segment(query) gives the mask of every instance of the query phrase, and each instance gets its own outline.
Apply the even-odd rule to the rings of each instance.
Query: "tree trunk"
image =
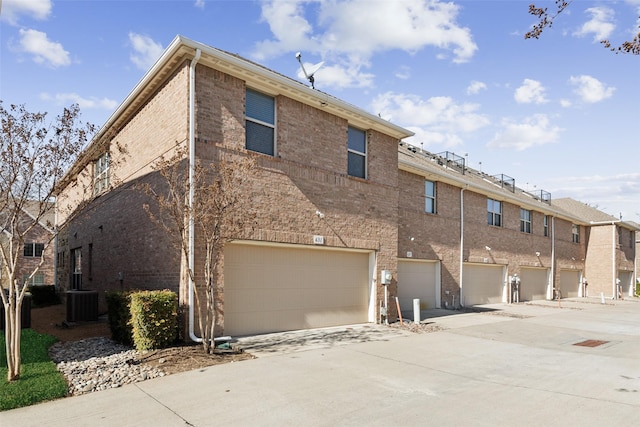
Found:
[[[11,382],[20,379],[21,356],[20,354],[21,340],[21,313],[22,299],[14,292],[10,292],[8,302],[5,306],[5,334],[7,365],[7,381]]]

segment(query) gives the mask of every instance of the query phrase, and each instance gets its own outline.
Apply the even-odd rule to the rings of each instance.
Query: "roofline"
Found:
[[[70,177],[78,173],[80,168],[87,162],[83,160],[91,156],[94,150],[99,148],[101,139],[108,135],[109,131],[128,121],[128,113],[135,111],[145,98],[156,90],[180,62],[194,57],[198,48],[202,54],[199,64],[203,64],[243,80],[252,88],[274,95],[283,94],[295,100],[346,119],[353,125],[366,130],[372,129],[393,137],[399,140],[414,135],[413,132],[385,120],[337,98],[309,87],[293,79],[240,57],[192,40],[178,34],[167,47],[151,68],[150,68],[99,130],[79,156],[77,160],[60,181],[60,185],[64,187]]]
[[[516,199],[500,191],[481,187],[460,177],[438,174],[413,165],[406,161],[399,159],[398,164],[399,169],[422,176],[426,178],[432,177],[437,179],[439,182],[443,182],[467,190],[471,190],[477,193],[491,196],[500,201],[504,201],[537,211],[544,210],[544,213],[557,217],[565,218],[577,223],[588,224],[584,220],[568,215],[565,211],[557,209],[550,205],[543,202],[537,203],[527,203]]]
[[[177,35],[154,64],[134,87],[128,95],[100,129],[93,140],[99,140],[115,123],[118,119],[153,80],[157,78],[161,71],[170,61],[174,56],[194,57],[198,48],[203,54],[200,62],[229,74],[240,77],[251,85],[274,94],[283,92],[292,98],[309,105],[322,109],[339,116],[347,116],[357,126],[375,129],[399,139],[414,136],[413,132],[385,120],[332,96],[311,88],[294,80],[246,60],[207,45],[192,40],[181,35]]]

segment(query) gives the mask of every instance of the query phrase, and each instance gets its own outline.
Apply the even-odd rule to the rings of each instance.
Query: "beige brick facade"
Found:
[[[398,257],[440,261],[441,295],[459,295],[462,263],[482,263],[504,265],[508,275],[519,274],[524,267],[546,268],[553,273],[552,285],[560,288],[561,269],[588,272],[590,283],[598,277],[589,270],[607,267],[588,263],[592,254],[586,246],[598,236],[582,221],[580,243],[572,242],[572,224],[578,220],[550,205],[485,183],[488,179],[440,169],[425,158],[408,158],[400,146],[401,166],[399,169],[399,129],[365,113],[330,107],[324,99],[332,100],[295,82],[281,82],[282,77],[249,65],[232,65],[205,59],[195,67],[195,133],[196,157],[204,161],[214,161],[220,149],[239,155],[245,155],[245,95],[247,87],[273,95],[276,108],[276,156],[258,155],[260,169],[246,195],[257,212],[256,224],[236,238],[266,243],[313,245],[313,236],[324,236],[326,247],[368,250],[375,253],[375,271],[390,270],[394,278],[389,290],[391,298],[397,294]],[[108,143],[87,151],[58,199],[64,218],[85,200],[91,201],[65,227],[58,240],[59,252],[66,254],[58,270],[58,284],[62,290],[68,289],[71,275],[70,254],[74,249],[82,249],[83,287],[103,292],[109,289],[168,288],[180,293],[182,304],[186,303],[186,289],[180,286],[180,252],[149,219],[142,205],[148,202],[136,185],[143,181],[159,185],[151,164],[178,144],[189,142],[189,76],[190,56],[186,55],[166,64],[171,72],[150,73],[149,90],[141,92],[121,108]],[[347,176],[347,130],[350,125],[367,132],[367,180]],[[112,178],[115,188],[94,198],[90,192],[93,162],[108,146],[113,160]],[[487,225],[487,197],[502,201],[502,226]],[[425,213],[425,178],[436,183],[437,213]],[[520,232],[520,208],[532,211],[531,233]],[[218,321],[219,331],[224,330],[224,295],[223,280],[218,290],[222,308]],[[384,287],[375,282],[375,309],[384,298]],[[203,262],[198,253],[201,242],[196,239],[196,264]],[[461,255],[461,231],[464,227],[464,242]],[[390,317],[395,319],[396,311],[392,303]],[[126,147],[126,152],[116,151],[115,146]],[[476,188],[464,183],[478,181]],[[621,258],[633,253],[625,249]],[[224,264],[219,276],[224,279]]]

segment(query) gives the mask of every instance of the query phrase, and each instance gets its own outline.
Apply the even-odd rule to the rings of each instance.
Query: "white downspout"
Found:
[[[612,278],[614,293],[613,299],[618,299],[618,288],[617,280],[616,257],[616,226],[612,221]]]
[[[551,216],[551,240],[552,244],[551,249],[551,286],[547,293],[547,299],[552,301],[553,297],[553,288],[555,288],[556,279],[555,272],[556,268],[555,247],[555,216]]]
[[[190,64],[189,85],[189,201],[189,223],[188,227],[189,241],[188,267],[190,272],[194,272],[195,260],[195,228],[193,212],[194,192],[195,160],[195,67],[201,56],[201,49],[196,49],[195,55]],[[189,338],[195,342],[202,342],[202,338],[195,335],[194,330],[194,284],[192,274],[189,274],[189,289],[188,293],[189,321]]]
[[[463,291],[463,278],[464,256],[464,192],[467,188],[461,188],[460,195],[460,248],[459,271],[459,302],[462,307],[464,306]],[[452,308],[455,309],[455,307]]]

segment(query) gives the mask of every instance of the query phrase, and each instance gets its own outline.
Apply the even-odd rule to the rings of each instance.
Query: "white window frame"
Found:
[[[488,198],[487,201],[487,223],[491,226],[502,227],[502,202],[494,199]],[[499,211],[497,212],[493,210],[489,210],[489,202],[492,202],[493,207],[497,205],[499,207]],[[498,224],[496,224],[496,218],[498,218]]]
[[[273,123],[269,123],[249,116],[246,113],[248,110],[245,105],[245,121],[251,122],[265,127],[271,128],[273,132],[272,148],[273,154],[263,152],[254,150],[247,147],[246,142],[247,144],[246,134],[247,128],[245,125],[245,148],[250,151],[258,153],[275,157],[277,154],[277,145],[276,143],[277,139],[276,135],[277,135],[276,129],[277,117],[276,98],[268,94],[261,92],[251,88],[247,87],[244,93],[251,92],[267,97],[271,99],[273,103]],[[247,99],[245,94],[245,103]]]
[[[580,243],[580,226],[576,224],[572,224],[572,242],[575,243]]]
[[[437,212],[436,199],[436,195],[437,191],[436,186],[436,182],[428,180],[425,180],[425,213],[435,214]],[[429,184],[431,184],[433,189],[433,194],[429,194],[427,190]],[[431,201],[431,209],[427,209],[429,208],[429,201]]]
[[[548,215],[544,215],[543,224],[544,232],[544,237],[549,237],[549,217]]]
[[[94,163],[94,195],[100,194],[107,190],[109,186],[110,176],[110,157],[108,152],[104,152]]]
[[[24,244],[23,251],[23,256],[29,258],[40,258],[44,252],[44,243],[32,242],[28,242]],[[30,247],[30,251],[31,255],[29,255],[25,254],[26,250],[24,250],[28,247]],[[37,249],[38,245],[42,247],[38,256],[37,251]]]
[[[30,280],[29,278],[29,274],[24,274],[22,284],[27,283],[27,286],[44,286],[45,284],[45,277],[43,273],[36,273]]]
[[[349,172],[347,164],[347,171],[348,175],[354,177],[358,178],[367,179],[368,175],[368,159],[367,155],[368,147],[367,132],[361,129],[351,126],[347,127],[354,131],[361,132],[364,137],[364,152],[359,151],[355,149],[349,148],[349,141],[347,141],[348,153],[354,154],[362,157],[364,161],[364,176],[354,175]]]
[[[521,208],[520,211],[520,231],[529,234],[533,233],[532,232],[532,211]]]

